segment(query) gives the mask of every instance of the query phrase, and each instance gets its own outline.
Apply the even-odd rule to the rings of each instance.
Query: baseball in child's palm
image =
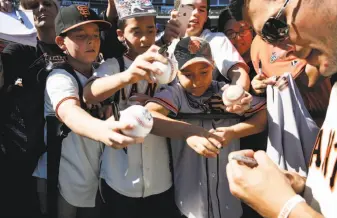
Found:
[[[122,130],[122,133],[125,135],[134,137],[138,137],[142,138],[147,136],[150,132],[152,128],[153,124],[153,118],[151,114],[145,107],[138,105],[134,105],[129,107],[123,111],[121,111],[120,122],[121,122],[132,125],[134,127],[130,130]]]

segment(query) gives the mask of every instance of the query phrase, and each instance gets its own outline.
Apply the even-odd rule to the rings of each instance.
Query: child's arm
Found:
[[[249,70],[249,68],[246,64],[242,63],[238,63],[231,67],[227,74],[231,82],[231,84],[234,84],[242,86],[246,91],[249,91],[250,85],[250,79],[248,74]]]
[[[120,133],[120,130],[133,128],[131,126],[114,120],[113,117],[105,121],[100,120],[93,117],[81,108],[80,105],[79,100],[70,98],[60,103],[58,107],[57,114],[60,120],[64,123],[75,133],[79,135],[84,136],[103,143],[108,146],[111,146],[118,149],[125,147],[130,144],[139,143],[143,139],[125,136]]]
[[[48,108],[48,113],[54,112],[60,121],[64,123],[75,133],[104,143],[109,146],[117,148],[121,148],[138,141],[140,139],[124,136],[118,132],[122,129],[129,129],[133,127],[116,121],[112,118],[105,121],[100,120],[93,117],[80,107],[78,84],[74,78],[64,70],[57,69],[52,71],[46,81],[45,107]]]
[[[265,128],[267,124],[267,111],[268,110],[264,109],[259,111],[258,112],[248,119],[244,121],[229,127],[222,127],[216,128],[217,133],[218,132],[222,132],[222,136],[224,137],[225,141],[222,145],[226,145],[233,139],[237,139],[262,132]]]
[[[101,65],[97,70],[98,77],[103,77],[94,80],[85,86],[83,92],[85,102],[90,103],[94,103],[101,102],[110,97],[115,93],[126,85],[135,83],[141,80],[146,80],[151,83],[152,81],[151,74],[156,74],[161,75],[162,73],[159,69],[152,64],[153,61],[159,61],[166,64],[168,60],[163,56],[158,53],[159,46],[152,46],[148,51],[143,54],[138,56],[129,68],[125,71],[117,74],[111,75],[111,70],[115,68],[110,65],[106,62]],[[112,76],[103,76],[107,74]]]
[[[149,102],[146,107],[151,113],[154,119],[153,129],[151,133],[159,136],[171,138],[186,139],[188,145],[194,150],[198,153],[204,156],[209,157],[216,157],[219,153],[219,149],[221,146],[222,138],[205,130],[204,128],[190,124],[185,122],[172,119],[166,116],[169,114],[169,110],[157,103],[153,102]]]

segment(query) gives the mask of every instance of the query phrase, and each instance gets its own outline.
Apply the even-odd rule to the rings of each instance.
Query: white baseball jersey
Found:
[[[229,40],[222,32],[218,32],[214,33],[207,29],[205,29],[198,37],[205,39],[209,44],[211,48],[212,54],[213,60],[214,58],[215,65],[219,71],[224,77],[228,78],[227,75],[228,72],[232,66],[238,63],[246,64],[236,49]],[[180,39],[174,39],[169,47],[168,52],[170,56],[173,56],[174,52],[176,46]],[[213,78],[217,78],[218,75],[213,75]],[[217,70],[212,74],[217,74],[218,72]]]
[[[281,91],[279,86],[267,86],[268,126],[268,134],[267,155],[281,168],[290,171],[299,173],[302,176],[307,176],[308,169],[307,167],[316,138],[319,129],[306,108],[300,93],[290,73],[282,74],[282,77],[287,79],[289,85],[282,87]]]
[[[101,178],[105,179],[106,183],[117,192],[128,197],[145,197],[164,192],[172,186],[172,178],[169,166],[169,153],[166,138],[161,137],[150,134],[143,140],[145,141],[141,144],[128,145],[126,153],[122,148],[118,150],[110,147],[105,147],[102,157],[101,174]],[[134,84],[126,86],[120,90],[119,108],[122,110],[133,104],[129,101],[129,97],[136,93],[147,94],[145,95],[153,96],[158,89],[158,84],[149,84],[147,81],[143,80]],[[100,65],[94,74],[94,77],[102,77],[112,75],[120,72],[119,64],[116,59],[109,59]],[[132,61],[124,56],[125,67],[128,68],[132,63]]]
[[[85,137],[78,135],[71,131],[68,135],[62,142],[62,149],[59,172],[59,189],[60,193],[69,204],[78,207],[95,207],[95,200],[98,188],[99,178],[99,173],[100,157],[103,151],[103,144]],[[66,71],[62,69],[54,69],[47,78],[45,94],[44,115],[47,116],[56,116],[58,107],[65,99],[79,99],[79,92],[77,80]],[[45,153],[42,158],[40,158],[38,165],[34,173],[34,176],[45,178],[47,177],[47,157]],[[83,86],[87,82],[88,78],[77,72],[76,73]]]
[[[211,217],[218,218],[222,217],[235,218],[241,217],[242,213],[241,202],[230,193],[226,171],[226,166],[228,162],[228,154],[233,151],[239,150],[240,146],[239,139],[232,140],[230,144],[222,149],[217,158],[206,158],[198,154],[187,145],[185,139],[171,139],[171,144],[173,164],[175,195],[176,203],[181,212],[187,217],[196,218],[207,218]],[[155,102],[163,106],[175,115],[179,113],[187,113],[191,114],[204,113],[212,114],[213,113],[224,113],[223,109],[222,94],[221,88],[225,83],[213,81],[208,89],[202,96],[198,97],[193,96],[185,91],[179,83],[165,88],[155,95],[156,96],[148,101]],[[231,118],[219,119],[186,119],[185,121],[194,125],[200,126],[208,130],[219,127],[231,126],[240,122],[240,117],[231,115]],[[258,108],[263,109],[265,105],[264,99],[258,98],[254,98],[254,106],[252,110],[258,111]]]
[[[304,196],[308,204],[312,206],[317,211],[321,213],[328,218],[333,218],[337,217],[337,134],[337,118],[336,114],[337,110],[337,83],[335,83],[331,91],[330,100],[325,121],[319,133],[314,147],[309,165],[309,169]]]

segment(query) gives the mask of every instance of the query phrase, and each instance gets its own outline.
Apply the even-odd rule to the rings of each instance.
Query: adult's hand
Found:
[[[293,189],[297,194],[301,194],[304,190],[306,181],[306,178],[301,176],[295,172],[284,171],[285,176],[287,177]]]
[[[285,175],[272,161],[263,151],[258,151],[254,153],[252,150],[244,150],[240,151],[229,153],[229,162],[226,169],[228,179],[231,192],[233,195],[241,199],[264,217],[277,217],[282,208],[287,201],[296,194],[291,185],[288,178]],[[232,159],[232,155],[242,155],[253,158],[257,161],[258,165],[252,168],[244,164]]]
[[[0,0],[0,12],[5,12],[10,13],[12,12],[14,8],[12,2],[13,1],[5,0]]]
[[[174,10],[171,13],[171,17],[168,21],[166,25],[164,35],[162,36],[164,41],[166,44],[170,44],[174,39],[179,38],[180,32],[180,24],[178,18],[177,20],[178,15],[178,11]]]
[[[276,82],[276,77],[272,77],[268,78],[263,74],[259,73],[253,79],[251,83],[252,87],[252,89],[253,93],[259,95],[265,93],[265,92],[267,85],[274,85]]]

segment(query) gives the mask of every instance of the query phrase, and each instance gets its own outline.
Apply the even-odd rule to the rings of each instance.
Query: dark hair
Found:
[[[118,19],[117,24],[117,28],[123,30],[124,30],[126,22],[126,19]]]
[[[243,19],[242,10],[244,6],[244,1],[246,0],[231,0],[229,7],[229,10],[232,16],[238,21],[244,20]]]
[[[37,4],[38,5],[39,4],[37,0],[20,0],[20,3],[22,7],[26,10],[31,10],[35,8]],[[57,10],[59,10],[59,6],[56,0],[55,1],[53,0],[47,0],[57,8]]]
[[[232,19],[235,19],[230,12],[228,7],[224,9],[219,16],[218,21],[218,25],[217,27],[219,32],[223,32],[225,26],[228,21]]]
[[[118,19],[117,24],[117,28],[121,30],[125,30],[124,29],[126,25],[126,21],[129,19]],[[156,16],[152,16],[154,17],[154,22],[156,25]]]

